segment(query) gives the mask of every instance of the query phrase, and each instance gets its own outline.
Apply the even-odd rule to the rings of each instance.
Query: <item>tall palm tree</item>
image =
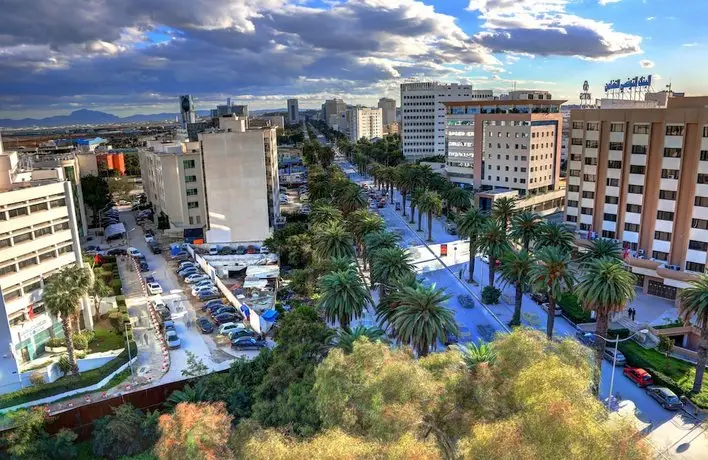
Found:
[[[535,239],[540,232],[542,223],[541,219],[537,214],[530,211],[524,211],[517,214],[512,217],[510,235],[511,239],[519,241],[525,251],[529,251],[531,242]]]
[[[527,251],[523,250],[518,253],[514,251],[508,251],[502,256],[500,268],[500,274],[505,283],[514,285],[515,289],[515,307],[513,316],[510,325],[518,327],[521,323],[521,312],[523,296],[524,291],[529,282],[529,276],[535,261]]]
[[[390,202],[393,203],[393,189],[396,179],[397,171],[395,167],[391,166],[383,166],[381,174],[385,185],[385,188],[389,194],[390,198]]]
[[[318,307],[322,309],[328,321],[332,322],[338,321],[341,328],[346,329],[352,320],[360,318],[371,300],[370,294],[362,279],[355,270],[347,270],[328,273],[320,279],[321,296],[318,302]]]
[[[579,257],[580,262],[586,264],[602,258],[612,258],[618,260],[623,260],[622,251],[622,246],[618,241],[606,238],[599,238],[592,241],[589,249]]]
[[[452,187],[445,191],[443,195],[449,207],[455,210],[455,212],[465,211],[470,208],[471,204],[472,195],[468,190],[458,187]]]
[[[360,209],[350,214],[347,218],[347,225],[348,229],[353,236],[356,245],[362,256],[365,270],[367,261],[366,246],[364,243],[365,238],[368,234],[380,232],[385,229],[385,222],[382,217],[365,209]]]
[[[393,284],[398,281],[409,275],[413,272],[414,268],[411,257],[408,251],[397,247],[391,248],[384,248],[377,250],[372,260],[370,275],[371,277],[371,287],[373,288],[375,283],[378,283],[380,287],[380,298],[384,297],[387,289],[390,289]]]
[[[346,215],[358,209],[366,208],[368,202],[368,198],[363,188],[356,184],[351,182],[337,190],[334,198],[339,209]]]
[[[377,320],[380,326],[383,327],[387,325],[391,326],[392,322],[391,320],[394,312],[401,302],[401,293],[404,287],[418,288],[419,282],[416,277],[415,273],[411,272],[411,273],[394,282],[393,288],[387,291],[386,295],[380,298],[378,303],[375,308]]]
[[[329,204],[315,204],[312,208],[309,218],[310,223],[314,226],[323,224],[329,222],[342,220],[342,212],[337,208]]]
[[[423,212],[427,213],[428,237],[428,241],[432,243],[432,228],[433,216],[436,216],[440,214],[442,210],[442,201],[439,194],[433,191],[426,191],[420,198],[418,203],[419,213]]]
[[[496,219],[503,224],[503,229],[508,230],[511,218],[515,213],[516,199],[509,197],[503,197],[494,201],[492,209],[492,217]]]
[[[391,248],[398,247],[399,242],[401,241],[401,237],[395,233],[384,231],[368,233],[363,240],[366,247],[366,252],[368,261],[370,264],[375,254],[379,249],[386,248]]]
[[[578,298],[582,300],[584,309],[596,312],[596,334],[600,337],[607,337],[610,315],[623,310],[629,301],[633,300],[636,294],[635,289],[636,278],[632,273],[625,269],[623,262],[615,258],[606,257],[587,263],[583,268],[583,275],[575,290]],[[598,392],[601,365],[606,345],[605,340],[599,338],[595,341],[596,349],[595,360],[596,368],[594,389]]]
[[[403,218],[406,217],[406,200],[409,191],[415,188],[416,184],[415,182],[416,176],[415,178],[416,171],[415,166],[408,164],[402,164],[396,167],[396,182],[401,194],[401,205]]]
[[[575,282],[575,279],[570,267],[570,255],[559,247],[553,246],[548,246],[540,249],[536,254],[537,262],[532,268],[530,277],[532,285],[539,291],[544,293],[548,296],[547,333],[548,339],[551,340],[553,336],[554,320],[555,318],[554,314],[557,301],[563,293],[571,289]]]
[[[72,338],[73,334],[72,317],[79,311],[81,299],[87,294],[90,286],[91,279],[87,269],[83,267],[74,266],[66,266],[58,272],[50,276],[45,282],[43,294],[43,301],[48,311],[53,315],[61,318],[67,352],[72,374],[78,376],[79,370],[76,363]]]
[[[414,189],[411,193],[410,208],[410,222],[411,224],[415,223],[415,209],[418,205],[420,198],[425,191],[423,188],[419,187]],[[420,211],[419,209],[418,224],[418,231],[422,231],[421,226],[421,220]]]
[[[679,297],[680,301],[679,310],[680,315],[685,322],[695,324],[701,331],[701,335],[697,350],[697,355],[696,372],[692,392],[697,393],[701,392],[706,363],[708,363],[708,275],[703,275],[699,276],[696,280],[689,282],[689,287],[680,290]]]
[[[506,231],[502,223],[495,220],[488,220],[479,237],[479,248],[488,256],[489,274],[489,285],[494,287],[497,263],[501,258],[510,248],[507,237]]]
[[[458,234],[469,239],[469,282],[474,282],[475,257],[478,251],[479,241],[479,237],[486,224],[486,217],[482,211],[474,207],[462,215],[457,218],[457,228]]]
[[[419,284],[415,287],[402,287],[397,298],[400,304],[393,310],[390,320],[397,339],[403,343],[411,345],[421,357],[427,355],[432,347],[448,333],[458,333],[458,327],[455,321],[453,311],[442,305],[450,298],[442,289],[437,289],[435,285],[428,287]]]
[[[354,257],[352,236],[343,226],[340,222],[330,222],[318,227],[315,231],[313,239],[315,252],[320,259],[330,259],[336,257]]]
[[[363,337],[367,338],[371,343],[380,342],[388,343],[384,330],[377,327],[368,327],[361,325],[348,329],[339,329],[336,339],[337,347],[341,348],[346,353],[351,353],[353,350],[354,342]]]
[[[454,346],[462,353],[463,360],[469,370],[473,371],[481,367],[487,366],[494,363],[496,359],[496,353],[494,350],[492,343],[486,343],[480,338],[477,344],[470,342],[464,345],[458,345]]]
[[[575,235],[571,229],[566,225],[561,223],[547,222],[541,226],[538,236],[536,238],[535,246],[540,248],[543,247],[554,246],[559,248],[564,252],[570,253],[575,239]]]

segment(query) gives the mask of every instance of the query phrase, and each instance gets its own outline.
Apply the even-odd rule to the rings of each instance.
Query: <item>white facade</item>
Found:
[[[357,107],[350,110],[351,115],[350,119],[349,136],[350,140],[355,141],[362,138],[372,139],[382,137],[383,135],[382,108],[369,108]]]
[[[444,102],[461,101],[475,101],[493,99],[492,90],[473,90],[471,85],[443,84],[435,82],[424,82],[422,83],[409,83],[401,84],[401,125],[400,130],[404,154],[407,158],[411,158],[438,155],[445,155],[445,123],[446,111]]]
[[[288,119],[288,124],[296,124],[300,122],[299,113],[299,104],[297,99],[287,99]]]
[[[378,107],[382,110],[382,117],[383,125],[386,126],[396,122],[396,100],[389,98],[381,98],[378,103]]]

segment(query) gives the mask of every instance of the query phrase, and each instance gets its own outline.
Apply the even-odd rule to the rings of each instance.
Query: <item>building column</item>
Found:
[[[675,208],[675,213],[670,251],[670,263],[679,266],[682,272],[685,268],[687,251],[692,221],[692,214],[694,205],[699,161],[699,157],[697,153],[700,149],[701,133],[698,125],[691,123],[685,125],[684,141],[681,156],[678,191]]]
[[[647,160],[645,172],[644,194],[640,224],[639,248],[644,249],[647,257],[651,257],[656,223],[661,179],[661,173],[663,157],[665,126],[663,122],[656,122],[651,124],[649,139],[649,147],[647,153]]]

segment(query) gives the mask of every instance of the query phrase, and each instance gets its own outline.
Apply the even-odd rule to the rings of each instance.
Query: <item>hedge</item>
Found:
[[[86,371],[76,376],[69,376],[63,377],[51,383],[28,387],[22,389],[11,393],[0,395],[0,409],[6,408],[48,397],[70,391],[79,389],[96,384],[119,368],[124,364],[128,362],[128,354],[127,349],[123,349],[123,351],[115,358],[103,366],[92,370]],[[136,350],[136,345],[133,341],[130,345],[132,351]]]
[[[571,293],[564,293],[559,299],[557,303],[568,318],[575,323],[586,323],[595,321],[591,318],[591,313],[584,311],[576,295]]]

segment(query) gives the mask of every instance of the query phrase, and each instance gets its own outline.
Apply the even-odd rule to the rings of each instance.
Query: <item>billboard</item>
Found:
[[[619,90],[650,87],[652,79],[652,74],[647,76],[637,76],[628,78],[624,83],[619,79],[611,80],[605,84],[605,93],[614,90]]]

